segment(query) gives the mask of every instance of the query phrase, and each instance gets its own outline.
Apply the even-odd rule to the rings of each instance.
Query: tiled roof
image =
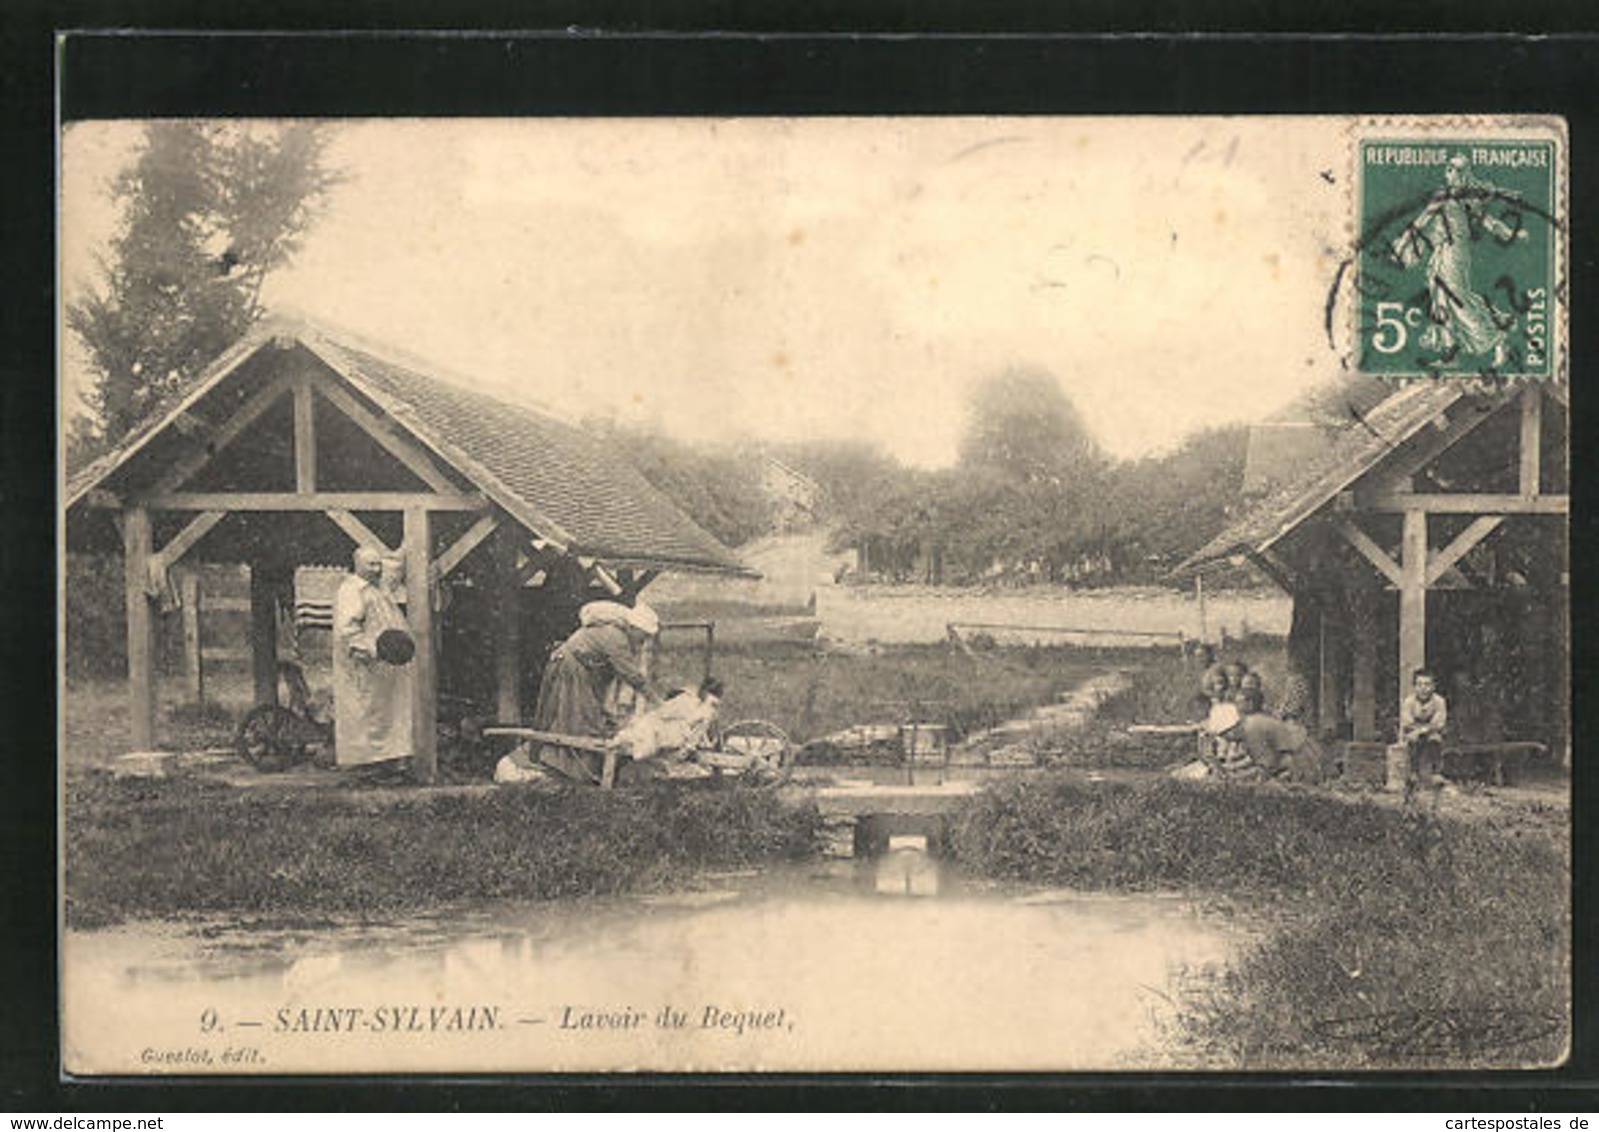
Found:
[[[249,336],[255,348],[229,351],[230,365],[208,371],[174,409],[153,426],[140,427],[118,450],[75,476],[66,496],[70,506],[183,408],[268,341],[291,336],[384,409],[398,423],[536,533],[579,555],[612,561],[748,573],[731,551],[692,521],[614,450],[584,431],[531,408],[480,393],[422,371],[414,362],[381,357],[368,342],[357,345],[338,331],[298,324],[262,328]]]
[[[1403,387],[1333,436],[1330,442],[1317,449],[1307,447],[1307,458],[1296,474],[1282,479],[1238,519],[1178,567],[1178,573],[1237,554],[1263,552],[1376,466],[1381,460],[1465,395],[1460,384],[1447,381],[1417,381]]]

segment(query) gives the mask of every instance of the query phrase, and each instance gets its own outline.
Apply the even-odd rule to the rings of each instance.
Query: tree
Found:
[[[1158,578],[1218,533],[1243,504],[1240,494],[1249,436],[1247,425],[1229,425],[1196,432],[1171,452],[1116,466],[1111,476],[1107,510],[1114,522],[1113,559],[1123,576]]]
[[[824,439],[788,443],[777,448],[774,454],[791,467],[810,477],[819,486],[818,517],[825,524],[849,524],[875,506],[877,500],[896,489],[905,479],[905,469],[876,442],[847,439]]]
[[[774,515],[774,504],[762,488],[759,455],[751,450],[732,448],[697,449],[658,432],[592,419],[585,426],[608,446],[621,454],[657,489],[706,531],[728,546],[738,546],[770,531]]]
[[[960,449],[960,465],[994,469],[1021,483],[1059,483],[1103,462],[1103,456],[1076,409],[1051,375],[1037,371],[1012,369],[980,382],[969,399],[969,424]]]
[[[102,279],[83,297],[67,305],[66,322],[88,351],[95,381],[88,398],[100,444],[114,443],[246,332],[261,315],[259,296],[264,279],[292,259],[339,175],[326,167],[327,128],[300,122],[279,127],[191,122],[163,122],[148,124],[137,158],[112,183],[112,195],[123,210],[119,229],[101,263]]]

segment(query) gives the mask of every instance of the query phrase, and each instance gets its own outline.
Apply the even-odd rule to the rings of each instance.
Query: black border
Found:
[[[1224,5],[1221,17],[1179,6],[1088,4],[1077,9],[1073,30],[1166,33],[1063,37],[1059,12],[1050,4],[802,4],[779,15],[728,3],[461,5],[327,1],[269,5],[32,2],[2,16],[0,73],[10,153],[0,243],[11,269],[0,315],[7,537],[0,545],[7,770],[15,788],[0,792],[0,945],[7,959],[0,1020],[0,1107],[17,1112],[263,1110],[753,1108],[790,1109],[1333,1109],[1535,1111],[1591,1108],[1599,1095],[1593,1016],[1594,891],[1589,823],[1575,820],[1577,931],[1574,989],[1578,1026],[1571,1064],[1551,1073],[1294,1076],[1085,1076],[593,1077],[426,1081],[393,1079],[88,1084],[56,1080],[53,726],[54,562],[53,401],[53,75],[62,61],[64,118],[169,115],[759,114],[1561,112],[1570,122],[1572,240],[1568,256],[1576,312],[1594,292],[1593,187],[1599,184],[1599,40],[1589,34],[1533,38],[1486,35],[1498,14],[1449,4],[1345,6],[1341,27],[1435,34],[1342,35],[1289,13],[1276,26],[1313,35],[1258,35],[1272,13],[1260,4]],[[1584,576],[1593,538],[1585,474],[1578,474],[1573,524],[1577,776],[1574,815],[1590,812],[1596,779],[1580,766],[1592,715],[1586,694],[1598,647]],[[406,34],[441,19],[527,26],[534,19],[549,32]],[[226,26],[230,33],[84,33],[56,42],[57,28]],[[1573,316],[1569,336],[1575,373],[1593,353],[1595,321]],[[1587,12],[1576,5],[1555,7],[1546,30],[1584,31]],[[1586,428],[1581,377],[1574,379],[1578,428]],[[298,28],[295,33],[250,34],[249,27]],[[318,24],[361,30],[319,36]]]

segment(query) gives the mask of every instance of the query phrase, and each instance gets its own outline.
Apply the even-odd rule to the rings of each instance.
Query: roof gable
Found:
[[[579,429],[537,411],[455,385],[416,366],[381,355],[367,342],[355,346],[347,335],[306,324],[272,320],[260,326],[216,361],[169,409],[140,425],[116,448],[72,478],[63,501],[71,509],[161,437],[268,345],[297,343],[309,351],[341,381],[373,403],[415,440],[535,533],[576,554],[608,560],[721,571],[748,572],[731,553],[652,486],[621,455]]]
[[[1459,384],[1442,381],[1417,381],[1403,387],[1365,414],[1356,415],[1320,452],[1312,453],[1295,474],[1281,480],[1235,521],[1177,568],[1179,572],[1240,553],[1261,554],[1383,461],[1467,394]]]

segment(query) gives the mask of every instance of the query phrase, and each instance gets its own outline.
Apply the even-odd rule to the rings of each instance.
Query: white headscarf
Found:
[[[649,606],[643,603],[638,603],[628,611],[628,621],[634,628],[650,637],[656,637],[660,630],[660,619],[654,610]]]
[[[588,602],[580,608],[578,617],[580,626],[588,627],[594,625],[609,624],[624,626],[631,624],[631,609],[619,603],[607,600]]]

